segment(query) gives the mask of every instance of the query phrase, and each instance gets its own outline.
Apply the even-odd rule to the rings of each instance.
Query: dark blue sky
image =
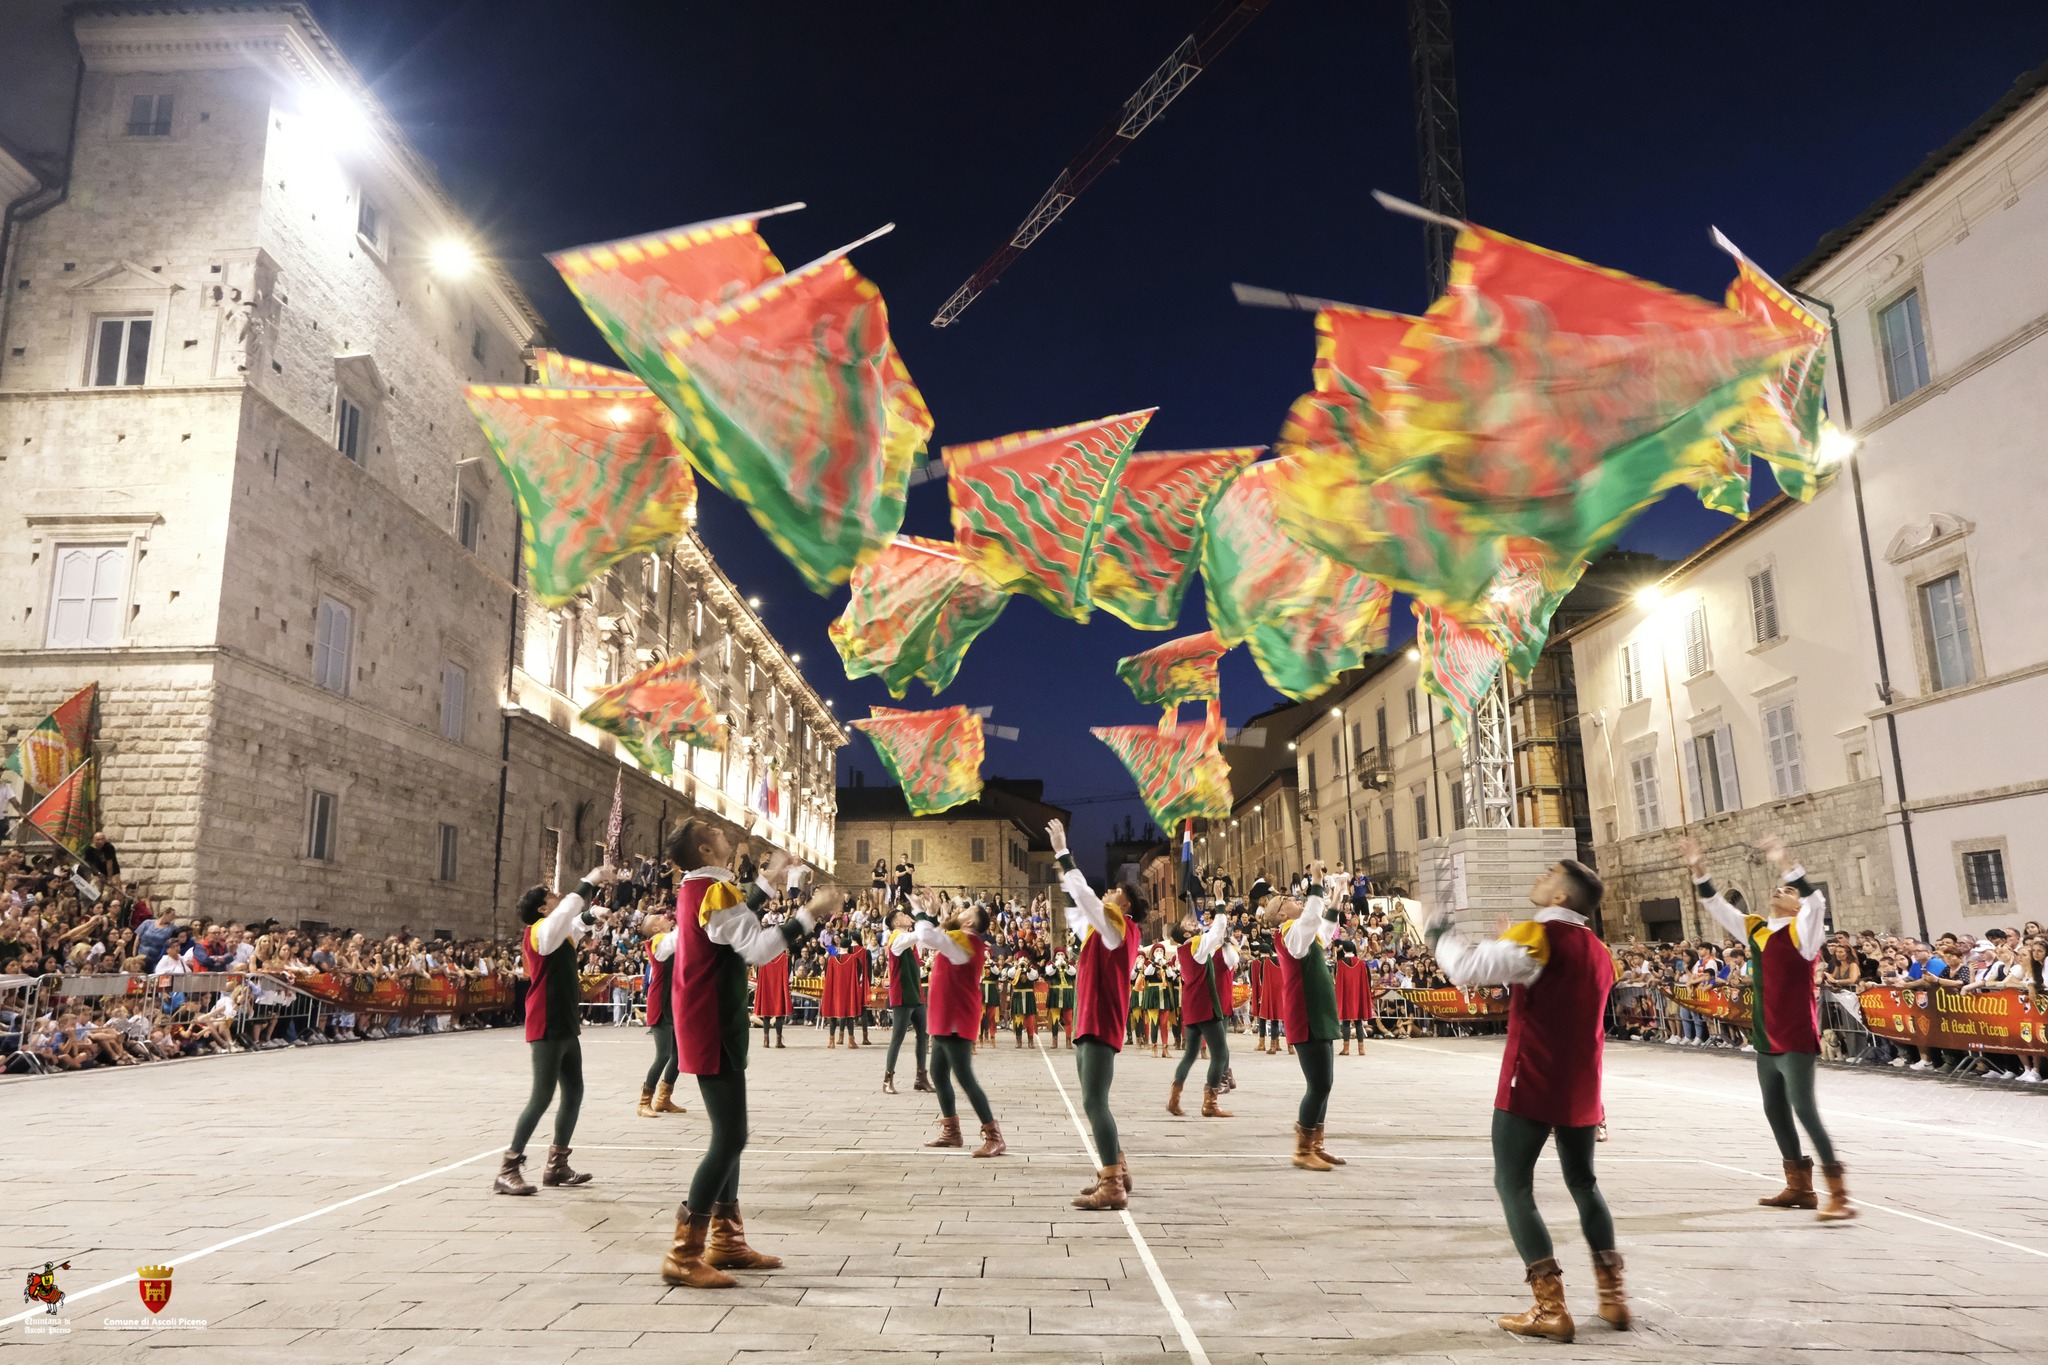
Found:
[[[1080,0],[561,5],[554,0],[313,0],[313,8],[530,292],[568,350],[603,361],[607,351],[541,258],[545,251],[803,199],[811,208],[764,225],[771,246],[792,266],[892,220],[898,229],[854,258],[888,299],[896,339],[937,420],[936,447],[1156,405],[1147,449],[1267,443],[1309,376],[1311,319],[1237,307],[1233,279],[1411,312],[1425,305],[1419,225],[1376,208],[1369,192],[1416,193],[1413,123],[1402,0],[1279,0],[952,329],[927,326],[936,307],[1005,238],[1080,145],[1206,13],[1213,0]],[[1996,100],[2018,74],[2048,58],[2048,7],[2028,0],[1983,0],[1942,19],[1924,3],[1722,0],[1709,6],[1456,0],[1456,35],[1470,215],[1489,227],[1715,298],[1731,273],[1706,231],[1716,223],[1768,269],[1783,270]],[[1130,791],[1130,779],[1086,727],[1151,719],[1113,677],[1114,660],[1163,639],[1103,616],[1081,628],[1020,600],[975,647],[942,702],[989,706],[1023,738],[990,744],[988,774],[1046,777],[1052,800]],[[888,697],[873,680],[845,680],[824,631],[845,597],[814,598],[740,510],[707,489],[701,533],[844,718]],[[1627,547],[1683,555],[1727,524],[1676,492],[1623,537]],[[1226,711],[1238,721],[1278,701],[1241,650],[1224,661]],[[947,534],[944,482],[913,491],[907,531]],[[1097,845],[1135,803],[1081,807],[1077,845]],[[840,761],[879,774],[871,749],[857,737]],[[1182,617],[1186,630],[1204,626],[1198,584]]]

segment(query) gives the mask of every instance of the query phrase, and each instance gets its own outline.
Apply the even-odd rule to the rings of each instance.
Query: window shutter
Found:
[[[1724,724],[1715,731],[1715,747],[1719,770],[1723,800],[1722,809],[1726,811],[1740,810],[1742,804],[1737,779],[1731,726]]]
[[[1761,644],[1776,640],[1779,635],[1777,608],[1775,593],[1774,570],[1768,567],[1748,577],[1752,614],[1754,643]]]
[[[1697,817],[1713,813],[1707,809],[1699,765],[1698,736],[1694,736],[1682,747],[1685,759],[1686,777],[1693,810]]]
[[[1708,667],[1707,626],[1704,604],[1695,606],[1686,616],[1686,664],[1688,677],[1696,676],[1706,671]]]

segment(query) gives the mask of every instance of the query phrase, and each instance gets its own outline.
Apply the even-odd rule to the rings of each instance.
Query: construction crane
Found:
[[[1267,0],[1223,0],[1150,76],[1059,175],[1009,239],[1002,245],[946,300],[932,320],[933,327],[948,327],[1117,159],[1271,2]]]

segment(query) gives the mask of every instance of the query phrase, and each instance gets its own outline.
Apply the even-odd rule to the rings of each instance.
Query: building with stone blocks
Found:
[[[1234,895],[1241,895],[1262,875],[1278,886],[1306,865],[1304,828],[1299,799],[1299,770],[1292,740],[1324,710],[1319,702],[1285,703],[1250,718],[1232,741],[1221,747],[1230,768],[1233,804],[1229,818],[1195,820],[1193,832],[1195,863],[1206,888],[1218,875],[1228,878]]]
[[[482,244],[311,17],[300,6],[36,3],[0,10],[0,90],[43,92],[36,100],[0,94],[0,192],[8,195],[0,280],[0,736],[9,741],[81,685],[101,684],[102,816],[132,872],[177,913],[469,933],[488,928],[519,885],[580,871],[623,769],[631,853],[651,853],[665,824],[700,809],[820,862],[831,851],[830,755],[845,735],[695,539],[620,569],[567,613],[540,612],[520,590],[514,503],[460,391],[466,382],[521,382],[542,321],[502,269],[435,265],[437,243]],[[727,755],[693,756],[672,781],[639,773],[573,719],[592,685],[692,645],[710,653],[707,675],[741,739]],[[778,790],[772,818],[759,812],[762,782]]]
[[[892,881],[899,863],[914,863],[916,885],[952,892],[1028,899],[1056,887],[1059,872],[1046,835],[1046,822],[1057,818],[1071,827],[1072,812],[1043,801],[1043,781],[989,777],[979,798],[932,815],[911,816],[899,786],[867,785],[857,772],[853,784],[837,789],[837,876],[850,888],[868,887],[876,861],[884,862]]]

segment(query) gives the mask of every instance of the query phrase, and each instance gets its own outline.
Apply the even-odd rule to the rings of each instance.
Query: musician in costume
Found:
[[[1154,1055],[1170,1057],[1181,1044],[1181,983],[1170,945],[1161,942],[1154,945],[1154,955],[1161,972],[1160,1043]]]
[[[788,855],[775,851],[760,878],[743,887],[730,869],[735,848],[723,829],[706,819],[692,819],[676,829],[664,852],[678,876],[676,927],[678,945],[672,999],[680,1071],[695,1076],[710,1130],[708,1144],[678,1213],[672,1244],[662,1263],[663,1278],[670,1284],[699,1288],[727,1288],[736,1283],[725,1269],[773,1270],[781,1265],[779,1258],[756,1252],[747,1243],[738,1199],[740,1160],[748,1139],[746,1076],[749,1043],[748,970],[780,959],[841,907],[842,894],[835,889],[820,889],[807,905],[775,927],[763,924],[758,912],[789,865]]]
[[[1131,1177],[1109,1101],[1115,1061],[1127,1034],[1130,985],[1141,950],[1146,904],[1134,888],[1119,884],[1099,899],[1070,855],[1063,824],[1049,820],[1046,833],[1061,870],[1061,884],[1069,898],[1068,920],[1078,924],[1082,942],[1077,963],[1077,1000],[1074,1027],[1077,1072],[1099,1166],[1097,1182],[1073,1200],[1075,1207],[1090,1210],[1126,1209]]]
[[[828,1030],[828,1049],[838,1048],[842,1031],[848,1048],[856,1048],[854,1029],[858,1013],[864,1002],[865,982],[857,979],[857,971],[861,960],[846,945],[835,941],[828,950],[820,996],[820,1012]],[[842,925],[837,930],[838,935],[852,933]]]
[[[1491,1124],[1496,1186],[1516,1250],[1523,1259],[1535,1302],[1527,1312],[1499,1318],[1498,1325],[1512,1333],[1571,1342],[1575,1332],[1551,1238],[1533,1196],[1534,1169],[1545,1144],[1555,1135],[1561,1169],[1593,1257],[1600,1318],[1620,1330],[1630,1324],[1613,1221],[1594,1172],[1596,1129],[1601,1120],[1605,1005],[1614,980],[1613,956],[1588,925],[1604,890],[1594,871],[1570,860],[1553,865],[1534,884],[1529,898],[1539,911],[1495,941],[1471,940],[1455,930],[1448,911],[1431,920],[1424,933],[1444,975],[1457,987],[1510,986],[1509,1024]]]
[[[1234,997],[1233,973],[1238,961],[1238,951],[1230,942],[1230,917],[1220,908],[1212,914],[1206,931],[1199,931],[1193,916],[1183,919],[1174,930],[1184,1024],[1185,1044],[1169,1093],[1167,1113],[1183,1117],[1180,1101],[1183,1087],[1201,1049],[1206,1046],[1209,1056],[1200,1115],[1209,1118],[1230,1118],[1234,1114],[1221,1108],[1219,1100],[1229,1063],[1226,1027]]]
[[[984,959],[981,970],[980,986],[981,992],[981,1017],[974,1051],[978,1051],[980,1044],[985,1042],[993,1046],[1007,1000],[1007,985],[1000,965]],[[984,911],[983,922],[988,920]]]
[[[1274,968],[1280,983],[1280,1014],[1289,1049],[1296,1056],[1306,1085],[1295,1125],[1294,1167],[1326,1172],[1347,1162],[1326,1150],[1324,1136],[1328,1102],[1334,1079],[1334,1049],[1339,1033],[1334,977],[1327,956],[1348,891],[1348,877],[1342,873],[1328,874],[1320,861],[1312,864],[1305,902],[1287,897],[1269,897],[1261,914],[1275,942]]]
[[[1716,890],[1708,875],[1704,852],[1697,840],[1683,837],[1679,846],[1693,877],[1703,907],[1726,931],[1748,945],[1755,986],[1751,1033],[1765,1116],[1781,1154],[1786,1181],[1783,1191],[1757,1201],[1767,1207],[1816,1209],[1819,1221],[1840,1221],[1857,1216],[1846,1187],[1844,1168],[1821,1121],[1815,1098],[1815,1070],[1820,1048],[1814,963],[1826,940],[1825,894],[1810,884],[1779,838],[1768,836],[1757,843],[1779,873],[1780,883],[1769,899],[1767,916],[1745,915]],[[1826,1206],[1821,1208],[1813,1186],[1813,1159],[1803,1153],[1799,1132],[1801,1125],[1819,1158],[1828,1193]]]
[[[940,1135],[926,1147],[955,1148],[964,1146],[954,1090],[956,1080],[980,1120],[983,1143],[972,1156],[993,1159],[1007,1150],[1001,1130],[974,1071],[972,1059],[987,1009],[981,1002],[987,964],[986,934],[992,918],[985,906],[956,902],[944,911],[928,893],[911,893],[918,946],[933,953],[928,994],[932,1053],[931,1078],[940,1108]]]
[[[654,1044],[655,1057],[644,1078],[637,1113],[640,1117],[654,1118],[664,1113],[683,1113],[687,1110],[673,1102],[673,1089],[679,1074],[670,1005],[676,939],[671,918],[653,914],[642,921],[641,931],[652,935],[644,968],[646,1025]]]
[[[915,1092],[930,1092],[932,1088],[927,1074],[928,1019],[923,978],[912,913],[906,908],[897,910],[892,917],[889,937],[886,941],[888,1001],[891,1013],[891,1035],[885,1059],[884,1093],[899,1094],[893,1080],[904,1036],[915,1029],[914,1057],[916,1069]]]
[[[1341,1045],[1339,1055],[1351,1055],[1355,1037],[1358,1055],[1363,1056],[1368,1023],[1372,1017],[1372,986],[1369,968],[1358,952],[1356,943],[1347,939],[1337,943],[1334,972]]]
[[[591,1176],[571,1170],[567,1160],[584,1090],[580,1035],[581,984],[579,979],[577,944],[603,914],[589,906],[596,888],[618,880],[618,872],[607,863],[591,871],[570,894],[560,894],[538,884],[521,895],[516,907],[523,927],[519,947],[526,980],[525,1036],[529,1046],[532,1086],[492,1189],[504,1195],[533,1195],[536,1189],[522,1177],[526,1143],[559,1091],[553,1138],[541,1183],[550,1187],[585,1184]]]
[[[1064,1028],[1068,1035],[1067,1047],[1072,1050],[1071,1018],[1075,1002],[1075,978],[1073,965],[1064,951],[1055,956],[1045,973],[1048,986],[1046,1001],[1046,1013],[1050,1037],[1050,1047],[1056,1050],[1059,1045],[1059,1035]]]
[[[1136,994],[1134,1018],[1137,1022],[1136,1041],[1139,1046],[1149,1045],[1155,1057],[1163,1055],[1160,1034],[1160,1018],[1163,998],[1162,987],[1165,970],[1163,963],[1152,953],[1140,950],[1137,977],[1133,980]]]
[[[1042,978],[1034,962],[1027,956],[1021,954],[1013,960],[1008,972],[1007,984],[1010,1002],[1010,1012],[1017,1048],[1023,1047],[1026,1034],[1030,1037],[1032,1049],[1037,1047],[1038,984]]]

